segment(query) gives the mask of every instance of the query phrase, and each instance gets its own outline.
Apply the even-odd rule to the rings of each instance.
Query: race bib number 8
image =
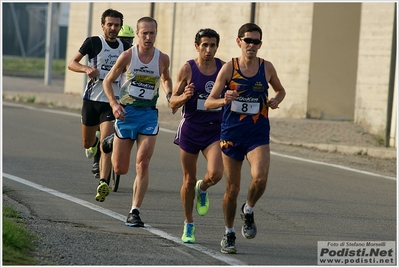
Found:
[[[257,102],[248,102],[232,101],[231,106],[231,111],[238,113],[243,114],[253,115],[258,113],[260,108],[260,104]]]

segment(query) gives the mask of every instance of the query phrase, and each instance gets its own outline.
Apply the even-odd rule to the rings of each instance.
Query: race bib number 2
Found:
[[[133,97],[134,98],[148,100],[152,100],[155,94],[155,89],[156,81],[157,79],[155,77],[139,75],[136,75],[135,79],[131,84],[129,92],[129,95]]]
[[[258,113],[260,109],[260,103],[256,102],[248,102],[232,101],[231,106],[231,111],[238,113],[243,114],[253,115]]]
[[[151,100],[154,96],[154,89],[143,88],[134,86],[131,86],[130,91],[130,95],[135,98],[140,99]]]

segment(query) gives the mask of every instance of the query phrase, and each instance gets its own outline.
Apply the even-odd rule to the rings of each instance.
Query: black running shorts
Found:
[[[107,121],[114,121],[115,119],[114,115],[113,115],[111,106],[106,102],[102,102],[87,100],[83,100],[83,103],[81,115],[81,121],[83,125],[88,126],[95,126]]]

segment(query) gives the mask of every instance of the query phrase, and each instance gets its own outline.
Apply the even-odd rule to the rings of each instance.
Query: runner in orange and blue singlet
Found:
[[[268,110],[267,103],[269,86],[267,82],[264,65],[264,60],[259,57],[259,68],[257,74],[252,77],[246,77],[241,73],[237,58],[233,58],[233,72],[231,81],[227,86],[229,90],[236,90],[239,95],[238,99],[225,106],[223,114],[223,121],[221,127],[221,147],[223,152],[227,155],[238,160],[244,160],[245,155],[254,148],[261,145],[269,144],[270,140],[270,126],[268,116]],[[246,127],[242,127],[244,123]]]

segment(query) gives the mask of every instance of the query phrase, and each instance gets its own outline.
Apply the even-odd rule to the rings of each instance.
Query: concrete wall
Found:
[[[314,3],[312,40],[311,47],[310,75],[308,93],[307,117],[318,119],[353,120],[354,114],[356,83],[356,76],[357,68],[360,20],[361,3]]]
[[[384,137],[385,133],[387,112],[389,76],[390,72],[391,52],[392,39],[394,15],[394,3],[362,3],[362,10],[359,48],[358,55],[359,53],[357,80],[355,110],[355,116],[354,121],[362,126],[370,132]]]
[[[363,126],[368,132],[383,136],[387,115],[387,101],[393,21],[394,3],[322,3],[300,2],[256,2],[255,22],[263,29],[263,43],[258,55],[272,62],[288,94],[277,113],[270,112],[270,117],[304,118],[308,117],[313,118],[339,120],[353,120]],[[221,36],[220,46],[216,55],[226,61],[241,54],[235,42],[238,28],[251,19],[251,2],[154,2],[153,16],[158,22],[158,33],[156,47],[171,57],[170,71],[174,82],[179,69],[185,61],[198,56],[194,47],[194,36],[199,29],[208,27],[217,30]],[[99,2],[91,3],[93,12],[89,13],[89,3],[71,2],[70,7],[67,60],[71,59],[87,36],[101,34],[100,15],[106,8],[113,8],[122,12],[125,18],[124,23],[136,28],[136,21],[143,16],[151,15],[151,2],[117,2],[113,3]],[[85,81],[85,75],[66,71],[65,92],[82,94]],[[162,90],[158,105],[167,105]],[[87,29],[90,13],[92,17],[92,26]]]
[[[277,71],[279,77],[287,92],[286,98],[279,108],[276,112],[271,111],[268,116],[272,117],[306,118],[306,114],[308,90],[310,55],[310,49],[312,29],[313,3],[276,3],[261,3],[257,4],[257,12],[255,22],[261,26],[263,33],[263,44],[261,49],[259,50],[258,55],[272,62]],[[235,56],[241,51],[236,49]]]

